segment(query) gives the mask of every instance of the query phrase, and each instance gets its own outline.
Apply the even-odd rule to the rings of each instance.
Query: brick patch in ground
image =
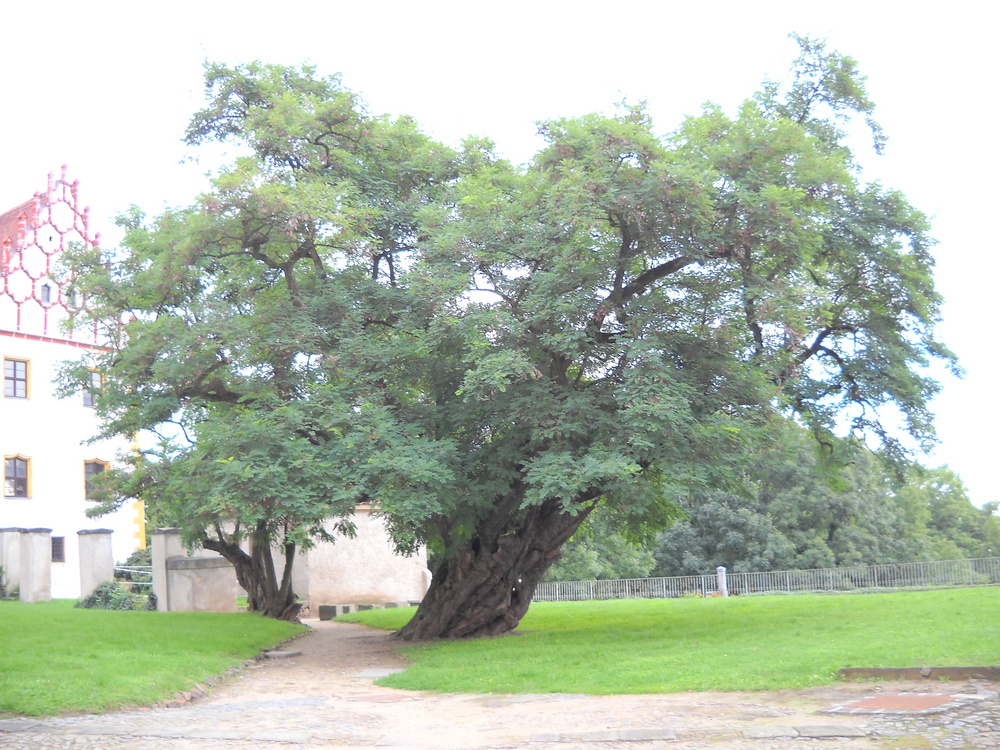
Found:
[[[888,694],[850,702],[821,711],[824,714],[850,714],[855,715],[872,714],[919,715],[940,713],[984,700],[988,694],[991,698],[993,694],[985,691],[980,694],[934,694],[916,693]]]

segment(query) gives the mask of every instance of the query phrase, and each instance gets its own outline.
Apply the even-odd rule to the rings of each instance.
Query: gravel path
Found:
[[[436,748],[462,750],[600,750],[625,747],[634,750],[814,750],[913,749],[1000,750],[1000,700],[997,686],[986,682],[848,684],[806,690],[765,693],[699,693],[623,696],[543,695],[458,695],[410,692],[374,686],[375,676],[407,665],[394,651],[398,644],[383,633],[347,623],[308,621],[314,631],[283,647],[299,654],[255,662],[188,704],[100,715],[0,720],[0,747],[32,750],[36,748],[237,749],[350,747]],[[965,694],[960,706],[939,714],[909,715],[823,713],[844,704],[883,693]]]

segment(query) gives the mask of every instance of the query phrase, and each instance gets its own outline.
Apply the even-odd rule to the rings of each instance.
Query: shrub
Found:
[[[123,610],[156,610],[156,601],[154,596],[146,597],[138,594],[134,594],[115,580],[109,580],[99,584],[91,594],[78,602],[76,606],[82,608],[93,608]]]

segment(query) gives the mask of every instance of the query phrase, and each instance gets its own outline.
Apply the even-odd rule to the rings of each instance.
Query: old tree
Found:
[[[191,122],[190,141],[233,139],[247,151],[194,206],[147,223],[134,216],[121,262],[107,266],[82,256],[79,283],[99,319],[134,319],[112,332],[116,345],[101,362],[109,384],[100,402],[109,433],[125,434],[180,420],[189,442],[169,437],[156,458],[117,475],[115,492],[149,493],[176,508],[201,543],[239,559],[231,521],[260,547],[309,543],[326,517],[347,517],[354,502],[375,501],[402,549],[426,542],[439,552],[433,583],[401,638],[470,637],[502,633],[516,627],[561,546],[599,504],[624,523],[662,527],[676,513],[673,499],[694,488],[739,486],[743,450],[768,431],[769,419],[794,413],[820,437],[838,426],[874,437],[890,454],[900,448],[879,417],[888,408],[918,441],[933,437],[926,404],[936,387],[920,370],[933,357],[952,359],[931,332],[938,314],[925,219],[898,193],[862,182],[844,131],[857,119],[867,124],[879,150],[883,139],[853,61],[800,38],[801,53],[787,84],[768,83],[733,115],[710,106],[665,138],[657,137],[643,108],[545,123],[546,147],[522,170],[495,157],[488,142],[469,140],[455,153],[426,140],[409,121],[369,117],[335,79],[316,79],[310,71],[263,66],[209,69],[210,104]]]

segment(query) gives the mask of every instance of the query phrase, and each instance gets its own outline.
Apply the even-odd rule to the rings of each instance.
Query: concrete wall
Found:
[[[430,573],[427,569],[426,552],[422,549],[411,557],[397,555],[382,521],[374,516],[369,508],[358,508],[353,518],[357,531],[356,539],[337,537],[335,544],[321,543],[307,552],[295,564],[299,567],[298,574],[304,575],[307,581],[306,588],[296,583],[296,593],[315,610],[320,605],[349,603],[356,604],[374,604],[397,601],[416,601],[423,597],[430,585]],[[293,581],[300,578],[293,571]]]
[[[235,570],[229,562],[220,556],[215,558],[195,557],[180,558],[176,557],[167,560],[167,580],[169,611],[192,611],[237,612],[237,583]]]
[[[20,535],[24,528],[2,528],[0,532],[0,565],[3,569],[2,574],[9,595],[20,584]]]
[[[78,537],[80,580],[80,598],[88,596],[103,582],[114,579],[114,559],[112,549],[112,530],[108,529],[79,530]]]
[[[51,529],[35,528],[23,530],[20,535],[20,601],[27,603],[52,600],[51,561]]]
[[[189,554],[181,542],[180,533],[178,529],[156,529],[151,531],[153,592],[157,595],[157,611],[204,611],[235,612],[238,589],[235,570],[222,556],[211,550],[199,549]]]

